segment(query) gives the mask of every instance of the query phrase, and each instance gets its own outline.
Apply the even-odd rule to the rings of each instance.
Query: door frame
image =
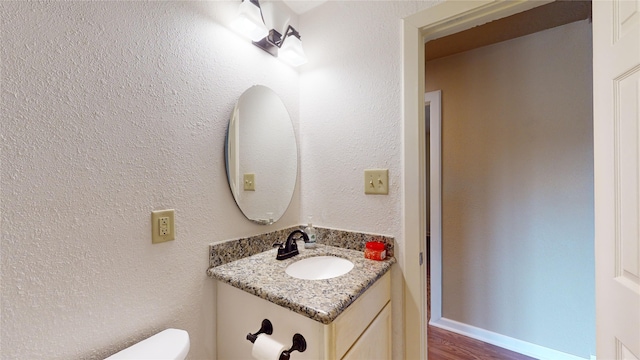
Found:
[[[404,359],[427,359],[427,331],[425,302],[426,294],[426,270],[422,262],[426,246],[426,177],[424,111],[425,68],[424,43],[429,40],[459,32],[463,30],[540,6],[551,2],[551,0],[535,1],[518,0],[514,1],[488,0],[474,1],[445,1],[403,19],[403,105],[403,157],[402,232],[404,240],[404,251],[399,251],[399,265],[404,275],[404,302],[403,307]]]
[[[430,260],[429,264],[430,268],[430,303],[431,307],[430,312],[431,318],[424,321],[430,324],[438,321],[442,316],[442,227],[441,188],[441,121],[442,95],[441,90],[437,90],[425,93],[424,99],[425,107],[429,105],[429,175],[429,208],[430,228],[429,232],[430,242]],[[426,311],[426,297],[424,307]],[[425,311],[425,318],[428,312]]]

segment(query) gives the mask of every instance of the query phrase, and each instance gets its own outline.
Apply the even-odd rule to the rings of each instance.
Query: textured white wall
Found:
[[[303,218],[311,214],[316,224],[323,226],[400,236],[401,136],[401,74],[402,18],[419,11],[417,2],[331,1],[308,13],[301,16],[302,34],[306,53],[310,60],[301,73],[301,113],[300,144],[303,161],[301,165],[301,188],[305,196],[302,202]],[[371,168],[389,168],[389,196],[364,195],[364,170]]]
[[[402,173],[401,139],[402,129],[402,19],[436,3],[428,1],[330,1],[307,13],[300,16],[302,38],[309,61],[301,73],[300,99],[301,119],[300,133],[301,161],[302,220],[313,214],[314,224],[325,227],[384,234],[396,237],[396,258],[402,259],[404,240],[402,232],[402,200],[401,195]],[[401,359],[403,343],[402,322],[402,276],[396,265],[392,280],[394,358]],[[389,168],[389,195],[364,195],[364,171],[371,168]]]
[[[298,224],[299,192],[289,210],[278,224],[267,228],[249,223],[238,210],[228,188],[224,170],[223,145],[228,118],[240,93],[254,84],[268,85],[280,95],[298,128],[299,73],[228,30],[226,22],[238,5],[234,2],[0,2],[1,121],[1,252],[2,290],[0,359],[63,359],[104,357],[132,341],[167,327],[185,328],[191,334],[193,359],[213,358],[214,324],[213,282],[204,274],[208,264],[207,244]],[[177,241],[152,246],[150,239],[150,211],[175,207]]]
[[[270,229],[248,223],[236,208],[226,183],[222,150],[226,123],[237,97],[252,84],[265,84],[281,95],[298,131],[298,118],[304,119],[300,129],[301,185],[287,214],[273,229],[292,225],[312,214],[316,225],[396,236],[399,256],[404,244],[401,231],[401,19],[435,3],[428,1],[331,1],[301,16],[299,29],[310,61],[298,73],[228,31],[224,23],[238,5],[234,2],[0,3],[2,79],[2,189],[2,332],[0,358],[98,358],[131,341],[169,326],[185,328],[192,335],[192,359],[211,358],[213,351],[213,285],[204,275],[207,264],[206,245],[212,242],[254,234]],[[176,208],[177,241],[153,246],[149,242],[150,210]],[[379,167],[390,169],[390,196],[363,195],[363,169]],[[401,359],[401,274],[394,272],[394,354]]]
[[[443,102],[442,136],[443,226],[443,317],[525,341],[586,358],[595,352],[593,168],[592,71],[591,24],[585,20],[460,54],[428,62],[426,70],[427,91],[441,89]]]

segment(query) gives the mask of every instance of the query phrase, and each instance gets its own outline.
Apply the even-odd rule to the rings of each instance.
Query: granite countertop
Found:
[[[380,261],[365,259],[364,252],[319,244],[316,249],[305,249],[300,245],[300,254],[289,259],[283,260],[276,260],[277,249],[270,250],[222,265],[208,269],[208,275],[216,279],[324,324],[328,324],[335,320],[342,312],[362,294],[378,279],[386,273],[396,261],[393,257]],[[304,280],[291,277],[285,273],[286,267],[292,263],[305,258],[322,255],[329,255],[345,258],[353,262],[354,267],[349,273],[335,278],[320,280]]]

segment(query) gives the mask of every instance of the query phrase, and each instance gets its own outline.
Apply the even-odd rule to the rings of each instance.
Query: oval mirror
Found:
[[[239,208],[248,219],[261,224],[270,224],[280,219],[290,204],[296,184],[298,165],[297,145],[292,123],[285,105],[274,91],[264,86],[256,85],[245,91],[238,100],[228,125],[225,150],[227,177],[231,191]]]

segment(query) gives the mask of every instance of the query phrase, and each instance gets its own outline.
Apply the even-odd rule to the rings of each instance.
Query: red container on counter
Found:
[[[368,259],[375,260],[384,260],[386,257],[386,247],[384,243],[375,241],[371,241],[366,243],[366,245],[364,253],[364,257]]]

